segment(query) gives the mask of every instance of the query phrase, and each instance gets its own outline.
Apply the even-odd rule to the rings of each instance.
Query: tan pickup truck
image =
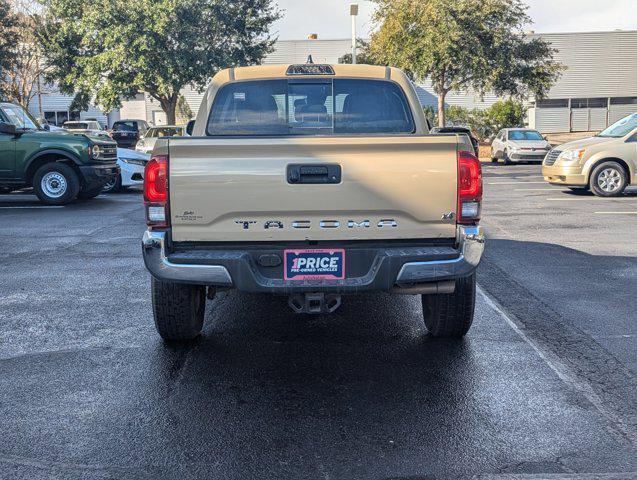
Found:
[[[291,308],[298,313],[331,313],[341,304],[341,296],[370,290],[421,295],[425,325],[432,336],[463,336],[472,324],[475,299],[475,272],[485,244],[479,221],[482,195],[481,167],[465,135],[428,135],[426,120],[410,81],[399,69],[359,65],[323,65],[311,64],[233,68],[221,71],[214,78],[203,99],[191,137],[159,139],[146,169],[144,191],[148,228],[141,242],[145,263],[152,276],[153,311],[158,332],[166,340],[187,340],[199,335],[203,325],[205,301],[224,288],[285,295]]]

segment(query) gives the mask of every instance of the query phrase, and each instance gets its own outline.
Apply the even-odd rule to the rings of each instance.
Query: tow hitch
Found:
[[[341,295],[335,294],[313,293],[306,293],[304,294],[296,294],[290,295],[288,302],[289,306],[297,313],[307,313],[312,314],[333,313],[341,304]]]

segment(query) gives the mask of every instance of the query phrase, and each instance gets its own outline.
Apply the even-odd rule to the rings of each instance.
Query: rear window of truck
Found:
[[[349,79],[317,80],[308,80],[303,81],[273,80],[247,81],[228,84],[221,88],[215,97],[208,121],[207,136],[309,135],[356,134],[401,134],[414,132],[413,118],[403,91],[398,85],[390,81]]]

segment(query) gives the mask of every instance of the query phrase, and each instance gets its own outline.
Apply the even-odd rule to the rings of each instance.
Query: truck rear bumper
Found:
[[[312,292],[354,293],[360,291],[378,290],[387,291],[454,279],[467,276],[474,272],[480,261],[484,248],[485,239],[481,226],[458,226],[457,247],[443,246],[358,247],[347,251],[356,253],[351,256],[353,263],[360,262],[349,269],[359,273],[341,280],[330,280],[284,281],[281,275],[271,275],[255,261],[255,253],[249,250],[234,248],[222,249],[195,249],[170,253],[166,249],[166,233],[161,231],[145,231],[142,241],[142,250],[145,264],[151,275],[162,281],[236,288],[243,291],[279,293]]]

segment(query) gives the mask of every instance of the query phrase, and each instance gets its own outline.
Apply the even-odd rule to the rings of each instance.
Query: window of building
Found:
[[[47,123],[51,125],[60,126],[69,120],[79,120],[80,116],[79,112],[59,111],[44,111],[44,117]]]
[[[571,108],[576,109],[584,108],[588,108],[588,102],[586,98],[577,98],[575,99],[571,99]]]
[[[575,98],[571,100],[571,109],[597,108],[607,108],[607,98]]]
[[[608,99],[606,98],[589,98],[588,101],[588,107],[591,108],[606,108],[608,103]]]
[[[628,105],[637,104],[637,97],[616,97],[610,99],[610,104],[613,105]]]
[[[45,111],[44,114],[44,118],[48,124],[53,125],[57,125],[56,116],[56,112],[54,111]]]
[[[536,106],[539,108],[568,108],[568,99],[544,99],[536,101]]]

